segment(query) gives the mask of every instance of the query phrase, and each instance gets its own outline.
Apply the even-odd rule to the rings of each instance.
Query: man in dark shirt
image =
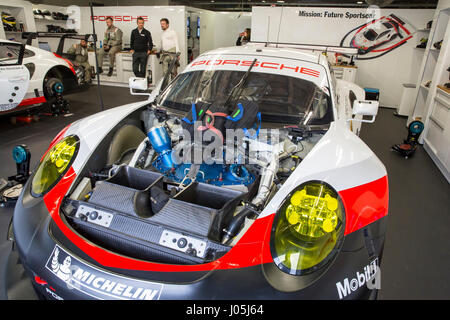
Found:
[[[144,28],[144,20],[141,16],[137,20],[137,28],[132,31],[131,36],[130,42],[131,50],[133,61],[133,71],[136,77],[145,77],[146,73],[146,69],[147,61],[148,56],[151,52],[153,45],[151,34],[149,31]]]

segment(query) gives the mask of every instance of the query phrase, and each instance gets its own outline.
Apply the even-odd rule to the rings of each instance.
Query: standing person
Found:
[[[140,77],[145,78],[146,72],[147,60],[148,56],[151,52],[153,45],[151,34],[149,31],[144,28],[144,19],[141,17],[137,17],[137,28],[132,31],[130,40],[130,44],[133,61],[133,71],[136,77]]]
[[[162,18],[160,21],[161,28],[163,31],[161,35],[160,53],[161,55],[160,59],[160,63],[162,63],[163,72],[164,76],[167,72],[171,63],[177,56],[180,52],[177,34],[175,31],[169,28],[169,20],[166,18]],[[171,80],[177,75],[177,69],[179,65],[179,55],[176,62],[176,66],[173,69],[171,75]]]
[[[102,65],[103,67],[103,58],[107,53],[109,56],[110,65],[109,67],[109,71],[107,75],[110,76],[112,75],[115,61],[115,57],[116,53],[120,52],[122,48],[122,36],[123,34],[121,30],[113,25],[113,21],[112,17],[107,17],[106,20],[107,28],[105,32],[104,43],[103,41],[103,46],[98,52],[98,58],[99,68],[97,72],[99,74],[103,72]]]
[[[70,54],[74,54],[75,56],[75,64],[83,67],[85,71],[84,78],[84,82],[89,83],[91,82],[91,67],[88,61],[87,41],[86,43],[86,41],[82,39],[79,44],[75,44],[69,48],[68,53]]]
[[[248,42],[250,41],[251,31],[251,29],[250,28],[246,28],[244,32],[240,33],[238,38],[236,42],[236,46],[239,46],[244,45]]]

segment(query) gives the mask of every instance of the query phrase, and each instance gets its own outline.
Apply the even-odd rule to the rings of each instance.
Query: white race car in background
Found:
[[[17,45],[15,48],[18,54],[15,58],[0,59],[0,113],[9,111],[17,107],[23,99],[27,92],[30,76],[29,71],[22,63],[25,46],[23,45]],[[6,55],[7,57],[10,50],[8,45],[4,43],[0,43],[0,56]]]
[[[14,83],[17,77],[22,77],[25,73],[19,75],[18,69],[24,69],[17,64],[20,62],[28,71],[28,85],[26,92],[23,96],[14,91],[15,86],[9,86],[0,88],[2,94],[0,102],[0,115],[13,112],[21,111],[38,106],[47,101],[54,95],[54,89],[60,90],[62,89],[66,92],[76,88],[79,84],[79,73],[71,62],[54,53],[28,45],[24,46],[22,61],[19,61],[22,44],[7,40],[0,40],[0,68],[4,70],[13,68],[11,64],[15,65],[16,70],[10,74],[2,71],[0,77],[3,81]],[[11,81],[7,80],[10,76],[14,77]]]
[[[379,275],[388,210],[388,181],[385,166],[357,135],[359,121],[374,121],[379,102],[364,101],[364,91],[355,84],[334,79],[325,56],[281,45],[263,43],[215,50],[201,54],[165,87],[163,79],[146,101],[120,106],[74,122],[58,134],[25,186],[16,204],[13,221],[14,237],[22,263],[40,297],[55,299],[375,299],[379,286],[370,282]],[[195,140],[195,135],[210,134],[223,151],[206,152],[209,145]],[[200,160],[176,162],[174,158],[181,146],[184,155],[202,151]],[[147,90],[146,79],[130,78],[130,89]],[[225,128],[241,129],[245,134],[235,140]],[[182,130],[194,133],[194,138],[179,135]],[[268,139],[263,138],[266,130],[277,133]],[[235,154],[224,160],[229,150]],[[330,52],[331,48],[316,49]],[[371,120],[360,119],[371,115]]]

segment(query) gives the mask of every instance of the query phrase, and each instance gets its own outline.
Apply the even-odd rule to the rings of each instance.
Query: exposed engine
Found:
[[[184,180],[192,165],[189,163],[184,163],[176,164],[173,158],[173,154],[171,139],[164,126],[160,126],[151,128],[148,134],[148,140],[158,155],[152,164],[158,171],[164,174],[169,179],[180,183]],[[233,164],[229,165],[223,164],[211,164],[201,163],[198,169],[198,172],[195,178],[197,182],[202,182],[218,186],[240,185],[247,186],[254,182],[255,177],[245,166],[238,164]]]
[[[297,128],[283,128],[267,139],[260,139],[260,123],[254,126],[255,130],[241,140],[225,143],[226,133],[221,133],[224,139],[219,141],[222,149],[206,153],[209,144],[199,143],[180,134],[182,129],[190,129],[182,118],[154,108],[142,111],[141,118],[147,134],[134,134],[132,130],[128,135],[139,141],[133,148],[128,144],[119,157],[101,173],[91,173],[80,181],[66,200],[63,211],[69,222],[78,232],[91,241],[109,250],[140,259],[163,263],[184,264],[197,264],[216,260],[230,249],[245,232],[277,191],[322,136],[324,131],[309,131]],[[177,161],[177,156],[192,152],[183,159],[193,159],[198,150],[204,157],[200,163],[193,161]],[[227,151],[232,148],[234,152],[232,160],[226,158]],[[109,151],[116,149],[114,137]],[[205,153],[211,155],[205,158]]]

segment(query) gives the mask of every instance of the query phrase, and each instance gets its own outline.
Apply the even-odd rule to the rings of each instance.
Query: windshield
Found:
[[[1,44],[0,47],[0,64],[9,63],[14,62],[15,63],[18,59],[20,49],[20,45],[16,44]]]
[[[282,75],[255,72],[251,72],[238,100],[250,100],[256,102],[262,115],[262,120],[266,122],[297,124],[306,120],[308,124],[329,124],[333,118],[330,97],[314,83],[303,79]],[[215,103],[219,104],[225,103],[231,91],[239,82],[245,73],[241,71],[219,70],[201,70],[180,74],[161,96],[159,102],[162,106],[183,111],[190,111],[192,102]]]

